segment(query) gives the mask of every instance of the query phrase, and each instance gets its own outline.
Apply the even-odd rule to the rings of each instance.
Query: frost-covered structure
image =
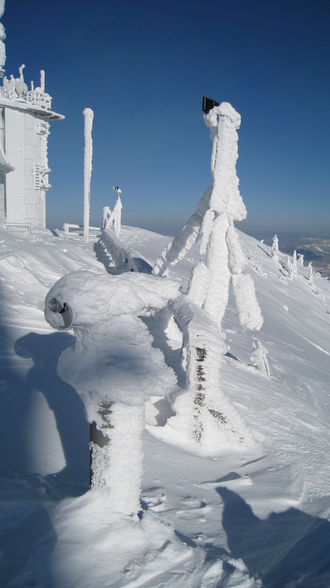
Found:
[[[120,237],[121,228],[122,204],[121,197],[122,191],[117,185],[113,189],[116,195],[116,202],[114,207],[112,211],[109,207],[103,207],[103,228],[106,230],[112,229],[115,233],[118,238]]]
[[[88,242],[89,236],[90,212],[90,194],[91,186],[92,164],[93,151],[92,130],[94,115],[93,109],[85,108],[83,112],[84,120],[84,237]]]
[[[212,422],[217,420],[230,437],[234,433],[237,439],[240,435],[241,427],[221,392],[219,366],[220,360],[226,349],[222,332],[222,323],[227,305],[231,285],[236,301],[241,326],[253,330],[260,330],[263,321],[261,312],[256,298],[254,285],[251,277],[245,270],[246,261],[233,222],[246,219],[246,209],[238,188],[239,181],[236,172],[238,129],[241,121],[240,116],[229,103],[225,102],[213,108],[204,117],[206,125],[210,128],[212,147],[211,165],[212,183],[201,199],[196,212],[190,218],[179,234],[167,247],[153,269],[154,275],[166,275],[170,267],[179,262],[198,239],[199,243],[199,261],[193,270],[185,300],[180,309],[174,309],[177,321],[183,325],[185,354],[187,358],[187,387],[193,392],[194,417],[194,437],[199,444],[207,443],[209,427],[213,428]],[[238,427],[232,425],[235,420]]]
[[[50,133],[50,121],[63,119],[63,116],[52,111],[52,99],[45,89],[45,72],[41,69],[39,86],[35,87],[32,81],[29,88],[24,78],[24,64],[20,66],[18,78],[11,75],[8,79],[5,75],[5,36],[4,27],[0,23],[0,75],[3,79],[0,88],[0,223],[25,224],[44,228],[46,224],[46,192],[50,188],[49,177],[50,170],[48,162],[48,137]],[[0,18],[4,11],[4,0],[0,4]]]
[[[48,322],[57,329],[73,328],[75,336],[75,345],[63,352],[58,363],[58,371],[62,378],[76,388],[84,403],[88,420],[96,430],[91,444],[92,460],[92,487],[105,489],[109,494],[109,510],[128,515],[138,513],[143,466],[142,436],[144,428],[144,403],[150,395],[163,397],[175,387],[176,379],[172,370],[165,363],[161,352],[152,346],[153,341],[146,325],[140,320],[140,316],[148,316],[167,304],[168,300],[177,297],[179,284],[169,280],[164,281],[149,275],[130,272],[115,276],[79,271],[59,280],[48,293],[45,304],[45,315]]]

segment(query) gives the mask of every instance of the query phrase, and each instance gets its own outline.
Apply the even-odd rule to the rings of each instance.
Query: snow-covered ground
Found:
[[[214,458],[201,457],[195,454],[181,419],[176,416],[167,398],[147,403],[147,423],[144,439],[144,471],[142,495],[142,517],[139,522],[113,515],[106,492],[89,491],[89,429],[82,400],[73,387],[61,380],[57,372],[58,357],[73,341],[72,333],[54,331],[44,320],[44,299],[50,288],[62,276],[75,270],[88,270],[110,278],[114,271],[98,239],[87,244],[79,237],[36,230],[31,238],[13,231],[0,230],[1,321],[0,432],[1,451],[0,470],[0,586],[82,588],[119,586],[144,587],[299,587],[330,587],[330,470],[328,462],[330,443],[330,282],[315,275],[313,288],[307,281],[307,268],[298,267],[298,278],[288,279],[283,255],[276,265],[267,246],[240,232],[241,245],[248,258],[248,270],[253,278],[265,323],[257,336],[268,354],[270,378],[250,364],[254,336],[240,328],[234,300],[230,299],[223,325],[229,350],[222,363],[221,389],[256,442]],[[123,227],[121,238],[147,273],[169,238],[140,229]],[[183,379],[179,345],[175,331],[168,330],[164,338],[160,320],[151,318],[144,320],[157,347],[163,352],[165,362],[173,369],[179,382],[172,395],[182,394]],[[168,273],[185,290],[197,252],[193,250]]]

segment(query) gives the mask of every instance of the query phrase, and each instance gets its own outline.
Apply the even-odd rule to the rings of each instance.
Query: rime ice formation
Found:
[[[277,235],[275,234],[273,238],[271,250],[271,255],[275,262],[278,262],[279,258],[279,243]]]
[[[286,262],[285,267],[287,272],[287,276],[290,280],[291,279],[294,277],[293,273],[293,266],[292,261],[290,257],[291,256],[288,256]]]
[[[268,377],[270,376],[270,370],[268,360],[267,358],[268,352],[259,340],[255,339],[253,343],[253,350],[250,359],[251,365],[255,367],[258,370],[264,375]]]
[[[292,258],[292,274],[294,278],[296,278],[298,274],[297,256],[297,254],[296,250],[294,250]]]
[[[314,284],[313,275],[313,271],[312,262],[309,262],[307,268],[308,271],[307,276],[308,283],[312,288]]]
[[[113,211],[108,207],[103,208],[103,228],[106,230],[113,229],[115,233],[118,238],[120,237],[121,225],[121,218],[122,204],[121,197],[122,191],[117,185],[113,189],[116,195],[116,202]]]
[[[46,224],[46,192],[51,186],[49,182],[48,147],[48,137],[50,133],[50,120],[57,120],[65,118],[51,110],[52,98],[45,90],[45,72],[41,69],[40,76],[40,86],[35,88],[32,81],[30,90],[24,79],[24,63],[19,68],[19,74],[16,78],[12,75],[8,78],[4,76],[5,54],[5,32],[2,24],[0,24],[0,77],[3,77],[0,89],[0,224],[25,224],[44,228]],[[4,11],[4,0],[0,4],[0,18]]]
[[[289,279],[293,279],[297,277],[298,273],[297,253],[295,249],[292,256],[292,258],[288,256],[287,258],[286,265],[287,274]]]
[[[231,404],[221,390],[220,363],[225,350],[225,345],[217,324],[205,311],[184,296],[183,296],[173,302],[170,306],[175,318],[183,333],[183,354],[186,358],[186,386],[189,396],[178,397],[174,407],[180,416],[185,415],[184,420],[188,414],[189,425],[195,445],[195,450],[204,455],[218,455],[236,447],[244,441],[246,447],[253,442],[249,432]]]
[[[298,259],[297,262],[299,266],[303,267],[304,265],[304,255],[299,253],[298,255]]]
[[[190,319],[185,321],[186,334],[184,346],[187,359],[187,387],[193,391],[193,401],[194,437],[201,445],[208,444],[207,421],[218,421],[236,440],[241,439],[242,426],[233,426],[235,419],[234,412],[228,408],[220,389],[219,361],[225,350],[225,346],[222,331],[222,323],[228,302],[230,284],[234,293],[241,326],[248,329],[257,330],[261,328],[263,320],[260,308],[256,299],[254,284],[251,277],[245,271],[245,259],[233,221],[242,221],[246,216],[246,209],[240,194],[236,172],[238,129],[240,125],[240,116],[229,103],[224,102],[211,110],[203,117],[208,128],[209,126],[212,143],[211,170],[212,181],[211,186],[202,197],[195,214],[191,217],[178,235],[164,251],[154,267],[153,274],[162,276],[183,257],[199,238],[199,261],[193,269],[186,298],[188,302],[187,311]],[[209,338],[205,333],[203,337],[197,333],[202,327],[203,321],[210,321]],[[217,337],[211,337],[211,333],[217,332]]]
[[[90,209],[90,189],[91,185],[92,163],[93,150],[92,135],[92,130],[94,114],[93,110],[89,108],[85,108],[83,112],[84,118],[84,237],[87,242],[89,238]]]
[[[99,488],[106,488],[109,492],[109,507],[116,512],[128,515],[138,513],[143,461],[142,436],[144,428],[144,402],[150,395],[163,397],[175,386],[176,380],[172,370],[165,363],[161,352],[152,346],[152,338],[146,326],[138,317],[149,315],[167,304],[169,299],[177,297],[179,285],[171,280],[164,281],[149,275],[134,273],[127,273],[115,276],[80,271],[60,279],[48,293],[45,304],[45,317],[53,327],[60,329],[74,327],[75,345],[63,352],[58,363],[58,371],[62,378],[77,389],[84,403],[89,422],[95,425],[100,442],[91,442],[92,458],[92,486]]]
[[[237,146],[237,130],[240,125],[240,115],[227,103],[223,103],[219,106],[214,108],[204,117],[206,125],[210,128],[211,139],[213,143],[211,161],[212,185],[204,194],[195,213],[190,218],[179,234],[163,252],[161,257],[154,266],[153,273],[162,275],[166,274],[169,267],[175,265],[183,257],[196,241],[200,239],[200,261],[193,270],[188,295],[190,300],[200,305],[220,324],[222,320],[227,303],[229,284],[231,280],[236,299],[242,326],[259,330],[262,324],[261,312],[255,297],[253,282],[245,272],[245,260],[233,222],[246,219],[246,209],[238,189],[238,179],[236,174]],[[243,310],[243,298],[248,302],[250,308]]]

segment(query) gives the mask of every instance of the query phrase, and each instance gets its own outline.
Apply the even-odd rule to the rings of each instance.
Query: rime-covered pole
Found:
[[[93,110],[89,108],[85,108],[83,112],[84,118],[84,237],[87,242],[89,238],[90,207],[90,191],[92,167],[92,155],[93,151],[92,140],[92,130],[94,114]]]

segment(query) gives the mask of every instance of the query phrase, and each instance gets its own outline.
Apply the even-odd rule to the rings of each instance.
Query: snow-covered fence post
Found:
[[[88,421],[91,425],[91,483],[94,490],[102,489],[109,494],[109,510],[124,515],[136,516],[138,511],[143,469],[143,451],[142,438],[144,427],[144,404],[149,395],[163,397],[177,385],[174,373],[165,363],[161,352],[152,346],[153,340],[146,325],[140,319],[166,306],[169,299],[177,298],[179,284],[169,279],[165,281],[149,275],[129,272],[111,276],[82,271],[62,277],[48,293],[45,303],[45,315],[48,322],[57,329],[74,328],[75,344],[63,352],[58,363],[58,371],[62,378],[76,388],[85,406]]]
[[[87,242],[89,239],[90,207],[90,192],[92,168],[92,155],[93,151],[92,138],[92,130],[94,114],[93,110],[89,108],[85,108],[83,112],[84,118],[84,237]]]
[[[202,321],[193,316],[186,324],[187,331],[184,335],[187,364],[187,386],[192,394],[193,416],[193,435],[197,443],[205,446],[209,444],[208,433],[213,428],[206,424],[212,416],[219,426],[225,426],[238,438],[240,432],[229,424],[236,418],[228,416],[232,411],[227,403],[225,410],[219,408],[219,398],[225,406],[225,400],[221,395],[219,370],[221,358],[225,349],[222,330],[222,322],[228,302],[230,284],[232,286],[235,297],[241,325],[245,328],[259,330],[263,321],[252,279],[245,269],[245,260],[233,222],[246,219],[246,210],[239,191],[236,172],[238,129],[240,125],[240,116],[229,103],[224,102],[205,113],[204,121],[209,128],[212,142],[211,171],[212,181],[211,186],[204,194],[198,206],[196,213],[192,215],[177,237],[167,246],[153,269],[154,274],[166,274],[168,270],[182,259],[195,242],[199,240],[199,261],[193,269],[186,298],[191,305],[190,312],[197,314],[197,308],[201,309],[210,322],[209,334],[202,337],[198,330],[202,328]],[[211,334],[214,330],[210,325],[217,325],[217,344]]]

